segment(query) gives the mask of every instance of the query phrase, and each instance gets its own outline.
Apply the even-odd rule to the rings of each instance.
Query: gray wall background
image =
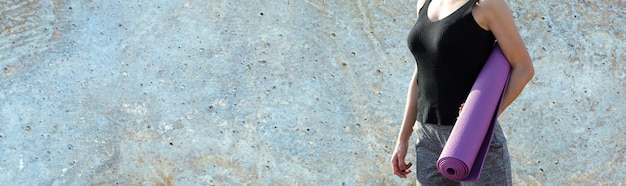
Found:
[[[415,0],[334,1],[314,0],[187,1],[23,0],[1,0],[0,7],[0,182],[22,185],[224,185],[229,184],[280,185],[406,185],[414,183],[414,177],[403,181],[393,175],[388,162],[402,118],[406,91],[415,62],[406,46],[406,36],[415,19]],[[509,141],[515,182],[519,185],[620,185],[626,182],[625,144],[626,78],[625,32],[626,28],[626,4],[624,0],[508,1],[536,67],[536,75],[522,94],[500,119]]]

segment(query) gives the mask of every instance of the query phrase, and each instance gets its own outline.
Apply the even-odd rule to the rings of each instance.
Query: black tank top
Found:
[[[419,17],[408,37],[408,45],[417,62],[418,70],[417,82],[418,86],[417,122],[446,125],[454,125],[458,116],[459,106],[465,101],[474,82],[492,50],[495,38],[491,32],[483,29],[475,20],[471,12],[476,0],[470,0],[450,15],[438,21],[432,21],[428,18],[427,11],[431,0],[426,0],[425,4],[419,11]]]

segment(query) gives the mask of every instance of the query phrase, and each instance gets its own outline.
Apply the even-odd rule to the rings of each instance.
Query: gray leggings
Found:
[[[452,125],[423,124],[417,121],[413,129],[417,135],[416,150],[417,161],[416,162],[416,173],[418,185],[422,185],[426,186],[433,185],[482,185],[486,186],[491,185],[512,185],[511,169],[510,164],[510,159],[505,137],[499,123],[496,123],[490,149],[488,153],[479,179],[475,182],[458,182],[447,179],[437,171],[436,163],[442,150],[450,134],[453,127]]]

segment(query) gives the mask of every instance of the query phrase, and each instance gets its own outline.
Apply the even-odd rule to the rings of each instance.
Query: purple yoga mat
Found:
[[[437,167],[440,173],[451,180],[466,182],[476,181],[480,177],[480,173],[489,148],[497,116],[497,112],[510,72],[510,65],[497,43],[475,82],[446,144],[437,162]]]

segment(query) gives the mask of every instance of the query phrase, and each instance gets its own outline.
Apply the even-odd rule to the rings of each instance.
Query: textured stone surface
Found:
[[[414,62],[406,46],[405,38],[415,18],[415,1],[199,1],[129,1],[3,0],[0,4],[0,147],[0,182],[24,185],[195,185],[256,184],[265,185],[410,185],[414,180],[400,180],[392,175],[388,161],[402,117],[407,86]],[[626,182],[625,140],[626,100],[626,56],[625,52],[626,4],[623,0],[549,1],[508,1],[536,66],[536,75],[525,91],[500,119],[511,147],[515,183],[522,185],[542,185],[595,184],[618,185]]]

